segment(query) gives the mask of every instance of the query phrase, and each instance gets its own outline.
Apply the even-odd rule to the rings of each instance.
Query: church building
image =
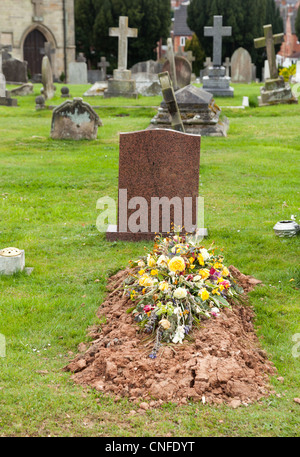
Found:
[[[75,34],[74,11],[74,0],[0,0],[0,46],[11,46],[12,50],[10,52],[14,58],[28,63],[28,72],[30,77],[41,73],[42,59],[46,53],[50,58],[53,71],[55,77],[58,78],[64,73],[67,77],[67,71],[69,63],[75,60]]]

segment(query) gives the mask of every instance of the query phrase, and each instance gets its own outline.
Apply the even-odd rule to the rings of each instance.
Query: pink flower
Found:
[[[143,309],[144,312],[147,313],[151,311],[152,309],[151,305],[146,305]]]
[[[229,281],[225,280],[220,283],[220,284],[224,286],[225,289],[227,289],[231,286],[230,285]]]

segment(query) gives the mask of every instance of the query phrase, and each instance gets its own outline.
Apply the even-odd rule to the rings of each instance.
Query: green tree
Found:
[[[132,66],[136,62],[155,58],[155,51],[157,43],[160,38],[166,39],[169,35],[171,22],[171,9],[169,0],[75,0],[76,47],[78,52],[84,52],[94,68],[101,57],[105,55],[111,64],[111,70],[117,66],[117,57],[118,49],[117,38],[109,37],[109,28],[118,26],[119,20],[119,16],[128,16],[129,28],[138,28],[138,39],[128,39],[128,67]]]
[[[296,33],[299,41],[300,41],[300,8],[299,6],[297,13],[295,24]]]
[[[202,46],[201,45],[196,34],[193,34],[192,39],[191,39],[186,42],[184,50],[187,51],[192,51],[194,58],[195,56],[195,61],[192,63],[193,71],[196,75],[199,75],[200,69],[204,68],[203,67],[203,63],[205,59],[205,53]]]
[[[223,24],[226,26],[232,26],[232,37],[223,37],[223,59],[231,56],[238,47],[243,47],[249,51],[252,57],[253,62],[261,68],[265,55],[265,50],[255,50],[253,42],[254,38],[263,36],[263,25],[272,23],[274,33],[279,33],[283,31],[283,22],[278,8],[273,0],[191,0],[188,10],[188,15],[187,22],[191,30],[195,32],[204,49],[206,56],[212,56],[212,50],[213,42],[212,38],[204,37],[204,27],[213,25],[213,15],[223,15]]]

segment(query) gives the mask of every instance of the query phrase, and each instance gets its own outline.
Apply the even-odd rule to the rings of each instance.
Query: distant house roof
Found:
[[[174,36],[191,36],[194,34],[193,33],[190,29],[187,24],[187,6],[188,6],[190,2],[188,1],[186,2],[181,4],[180,7],[175,9],[174,12]]]

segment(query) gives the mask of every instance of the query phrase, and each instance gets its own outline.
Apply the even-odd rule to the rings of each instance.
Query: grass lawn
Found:
[[[0,107],[0,248],[14,246],[25,250],[26,266],[34,267],[33,273],[0,278],[0,332],[6,338],[6,357],[0,357],[0,436],[151,436],[195,437],[200,436],[300,436],[300,406],[293,399],[300,396],[300,347],[296,351],[293,335],[300,334],[299,303],[300,274],[299,263],[299,238],[281,239],[274,235],[273,228],[276,222],[297,215],[297,223],[300,218],[299,158],[300,144],[300,105],[259,108],[231,109],[232,105],[241,106],[243,96],[254,97],[259,94],[259,85],[235,85],[235,99],[215,99],[231,121],[227,138],[201,138],[200,194],[205,198],[205,226],[209,231],[208,246],[212,241],[224,251],[226,264],[232,264],[244,273],[252,275],[265,283],[250,294],[250,303],[254,306],[257,318],[255,323],[262,345],[279,372],[271,380],[276,393],[263,401],[233,410],[225,406],[210,406],[193,403],[181,407],[168,403],[158,410],[149,410],[144,414],[128,415],[130,410],[139,408],[125,399],[115,402],[113,397],[104,397],[97,391],[76,386],[62,369],[77,351],[77,344],[87,340],[87,328],[97,322],[96,311],[103,300],[108,276],[126,266],[129,260],[143,254],[144,246],[152,243],[107,242],[104,235],[96,230],[97,200],[104,196],[117,197],[118,183],[118,133],[145,129],[161,101],[161,97],[141,98],[137,100],[85,98],[90,104],[100,106],[96,110],[103,122],[96,141],[55,141],[50,139],[51,110],[35,112],[35,100],[41,86],[35,84],[34,95],[18,98],[18,108]],[[72,96],[81,96],[88,86],[69,86]],[[61,104],[59,84],[55,97],[47,105]],[[280,375],[284,382],[276,380]]]

